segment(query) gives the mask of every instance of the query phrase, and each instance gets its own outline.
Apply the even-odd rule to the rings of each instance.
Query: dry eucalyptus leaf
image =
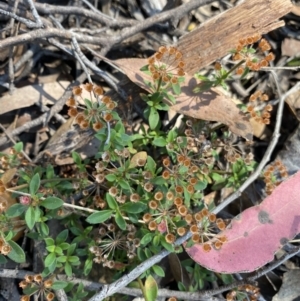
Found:
[[[193,90],[197,83],[195,78],[187,74],[185,76],[185,81],[181,87],[181,94],[176,97],[176,104],[170,107],[172,110],[190,117],[203,120],[220,122],[228,126],[231,131],[237,135],[245,138],[248,140],[252,140],[252,128],[248,118],[241,112],[230,98],[222,94],[222,92],[215,88],[210,89],[204,92],[194,93]],[[151,80],[150,76],[147,75],[139,69],[149,63],[146,59],[120,59],[114,62],[116,64],[126,73],[130,80],[145,90],[150,91],[149,87],[144,82],[144,80]]]
[[[259,205],[247,209],[235,218],[227,228],[220,234],[228,239],[219,250],[212,248],[209,252],[205,252],[201,244],[196,244],[186,250],[193,260],[208,269],[222,273],[230,273],[251,272],[263,266],[273,260],[275,252],[300,232],[300,197],[300,172],[299,172],[282,183]]]
[[[62,96],[66,89],[71,83],[67,81],[59,81],[61,82],[56,82],[26,86],[21,88],[16,89],[12,95],[8,94],[8,93],[0,98],[0,115],[14,110],[32,106],[36,103],[41,103],[45,105],[54,103]]]

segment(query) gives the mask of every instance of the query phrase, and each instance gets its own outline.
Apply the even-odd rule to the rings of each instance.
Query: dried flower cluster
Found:
[[[270,61],[272,61],[276,58],[272,52],[265,54],[264,53],[270,50],[271,47],[267,40],[263,38],[259,35],[256,35],[241,39],[240,39],[235,51],[234,50],[233,59],[235,61],[245,61],[236,71],[237,75],[242,75],[246,68],[254,71],[258,71],[262,68],[268,66]],[[255,49],[251,46],[256,43],[258,43],[257,50],[260,51],[261,55],[257,54]]]
[[[25,159],[23,154],[22,153],[17,151],[13,148],[10,149],[10,154],[1,154],[0,159],[0,165],[1,169],[6,170],[7,170],[16,166],[22,165],[26,165],[28,164],[28,160]]]
[[[4,255],[8,255],[12,250],[11,246],[2,238],[0,238],[0,253]]]
[[[123,262],[117,262],[113,260],[116,249],[117,250],[125,252],[128,260],[132,260],[136,255],[136,251],[140,244],[140,239],[136,237],[136,227],[132,224],[127,224],[127,231],[121,231],[115,224],[111,223],[109,224],[103,224],[99,229],[98,234],[98,238],[96,238],[96,245],[89,248],[90,252],[95,255],[93,262],[100,263],[105,267],[112,269],[118,269],[127,265]],[[120,253],[117,254],[120,256]]]
[[[198,157],[191,161],[197,165],[203,174],[208,174],[210,169],[216,161],[212,155],[213,151],[221,146],[225,152],[225,158],[229,163],[234,163],[241,158],[246,165],[250,165],[253,161],[254,157],[252,153],[245,154],[241,152],[235,144],[229,139],[216,139],[213,141],[207,139],[206,135],[203,131],[200,134],[193,129],[193,124],[192,120],[188,120],[185,124],[189,127],[184,132],[187,138],[187,142],[186,149],[192,152],[201,156],[201,158]],[[203,165],[198,164],[203,162]]]
[[[68,111],[68,115],[75,118],[76,123],[83,129],[90,127],[97,131],[104,127],[106,123],[113,121],[113,116],[112,112],[117,105],[109,96],[103,96],[104,92],[102,88],[98,86],[87,83],[83,87],[86,91],[90,93],[90,99],[92,100],[84,99],[86,109],[79,105],[75,98],[79,96],[82,100],[82,88],[78,86],[74,87],[73,90],[74,97],[69,98],[65,104],[70,107]],[[97,99],[93,101],[92,93]]]
[[[270,120],[271,114],[269,113],[273,110],[273,106],[270,104],[266,104],[263,109],[262,111],[259,111],[254,108],[262,102],[267,102],[269,99],[268,95],[264,94],[260,91],[259,90],[255,92],[255,93],[251,95],[249,99],[250,103],[247,107],[247,111],[250,115],[256,121],[260,123],[266,124],[270,124]]]
[[[226,298],[227,301],[232,301],[239,300],[246,301],[251,300],[249,301],[254,301],[258,300],[260,294],[259,293],[259,288],[255,286],[248,284],[245,285],[239,286],[238,285],[237,290],[234,290],[227,293]]]
[[[263,174],[264,180],[266,184],[266,192],[269,196],[273,191],[282,181],[284,179],[288,177],[288,174],[286,166],[279,160],[276,160],[266,168]],[[276,173],[279,173],[278,177],[282,179],[281,180],[277,180]]]
[[[149,202],[148,205],[150,209],[150,212],[144,214],[143,219],[148,225],[149,230],[152,231],[158,230],[159,232],[164,233],[166,242],[172,244],[176,238],[176,233],[178,236],[182,236],[188,231],[192,231],[192,241],[195,243],[202,243],[207,242],[216,236],[214,233],[225,229],[226,225],[222,219],[217,218],[215,214],[211,213],[205,208],[194,214],[184,203],[184,187],[177,185],[174,190],[170,190],[165,194],[161,191],[157,191],[154,195],[154,199]],[[203,246],[207,252],[213,247],[219,249],[226,240],[226,237],[219,237],[212,242],[206,243]],[[191,187],[186,189],[194,190],[193,186],[197,183],[196,178],[190,178]]]
[[[30,293],[26,295],[23,295],[20,300],[23,301],[30,301],[30,296],[34,294],[38,295],[38,299],[40,295],[41,296],[47,300],[45,301],[50,301],[54,299],[55,295],[50,290],[54,282],[50,279],[44,280],[42,276],[39,274],[35,275],[26,275],[24,279],[19,283],[19,287],[20,287],[24,290],[30,291]]]
[[[178,84],[178,77],[185,75],[184,68],[185,64],[182,58],[182,53],[174,47],[169,47],[161,46],[157,52],[153,56],[148,59],[148,68],[154,81],[159,81],[159,86],[155,88],[165,88],[169,86],[169,84]]]

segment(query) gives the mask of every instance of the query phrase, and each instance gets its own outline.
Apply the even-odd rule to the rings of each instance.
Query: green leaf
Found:
[[[168,142],[173,142],[176,138],[178,134],[177,135],[176,131],[172,130],[168,132],[167,138]]]
[[[33,207],[31,205],[27,210],[25,214],[25,221],[29,229],[32,230],[34,226],[36,221],[35,218],[35,211]]]
[[[234,282],[234,278],[233,275],[229,274],[218,274],[220,275],[222,280],[225,285],[226,285],[230,284]]]
[[[64,201],[59,198],[55,197],[47,197],[47,198],[41,201],[40,204],[42,206],[46,208],[47,209],[56,209],[61,207],[64,203]]]
[[[116,181],[116,175],[114,174],[109,174],[104,177],[110,182],[112,182]]]
[[[51,253],[47,255],[44,262],[46,267],[48,267],[54,264],[55,261],[56,263],[56,255],[55,253]]]
[[[62,256],[57,257],[56,259],[58,263],[65,263],[67,259],[67,256],[62,255]]]
[[[24,251],[18,244],[13,241],[8,241],[7,243],[11,246],[12,250],[11,251],[7,256],[8,257],[12,260],[17,263],[24,263],[26,261],[26,257]]]
[[[167,250],[170,252],[174,252],[175,251],[173,245],[166,242],[164,237],[162,237],[161,242],[162,246]]]
[[[40,226],[41,234],[45,236],[48,236],[49,234],[49,228],[47,224],[45,223],[41,223]]]
[[[55,240],[56,244],[60,244],[64,242],[66,242],[66,241],[68,237],[69,233],[68,229],[64,229],[66,230],[61,231],[57,236]]]
[[[101,210],[103,211],[96,212],[91,214],[86,220],[88,223],[93,224],[103,223],[104,222],[112,216],[113,212],[113,210]]]
[[[127,203],[121,206],[120,209],[120,210],[124,211],[128,213],[140,213],[144,211],[147,207],[147,205],[141,202],[138,202],[134,203]]]
[[[167,145],[167,142],[165,138],[163,137],[156,137],[155,139],[154,137],[152,144],[156,146],[163,147]]]
[[[145,248],[145,253],[147,257],[148,258],[152,257],[153,254],[152,253],[149,248]]]
[[[54,252],[58,255],[62,256],[63,255],[63,251],[62,250],[59,246],[55,246]]]
[[[65,268],[65,272],[68,277],[71,277],[72,275],[72,266],[67,262],[66,261]]]
[[[164,271],[161,267],[157,265],[153,265],[152,268],[156,275],[160,276],[158,277],[163,277],[165,276],[165,272]]]
[[[21,215],[28,207],[19,203],[13,205],[6,211],[6,215],[9,217],[16,217]]]
[[[116,210],[118,207],[118,205],[115,199],[108,193],[106,193],[106,200],[108,205],[110,209]]]
[[[149,275],[146,279],[144,286],[144,290],[145,296],[144,296],[147,301],[155,301],[157,296],[158,291],[158,287],[156,282],[153,276]]]
[[[67,250],[67,255],[69,256],[73,254],[77,246],[77,245],[78,244],[74,243],[70,245],[69,246]]]
[[[141,239],[140,244],[144,246],[148,244],[152,239],[153,238],[153,234],[152,233],[148,233]]]
[[[125,230],[126,230],[126,223],[120,211],[118,209],[116,212],[115,219],[116,223],[119,227],[120,229]]]
[[[86,106],[88,109],[92,109],[93,107],[93,103],[91,102],[92,101],[87,98],[84,98],[84,102]]]
[[[148,156],[147,159],[147,167],[149,171],[153,174],[155,174],[156,167],[156,163],[151,156]]]
[[[28,287],[27,285],[27,287],[23,289],[23,293],[27,295],[31,295],[39,291],[39,287],[35,286],[31,287],[32,286]]]
[[[19,142],[15,144],[13,148],[18,152],[21,152],[23,149],[23,142]]]
[[[152,130],[154,130],[157,126],[159,122],[159,115],[157,110],[153,107],[150,108],[149,121],[149,125]]]
[[[149,65],[146,65],[142,67],[141,66],[140,71],[146,72],[144,71],[149,71]]]
[[[90,272],[92,268],[93,264],[93,262],[92,258],[88,258],[85,262],[84,269],[83,269],[85,277],[86,276],[90,273]]]
[[[159,177],[156,177],[152,179],[151,178],[151,183],[157,185],[162,185],[166,183],[166,180],[161,176],[157,176]]]
[[[34,210],[34,216],[35,222],[39,222],[40,221],[41,211],[39,207],[35,207]]]
[[[57,264],[57,259],[55,259],[52,263],[52,264],[48,266],[49,273],[53,273],[56,268],[58,263]]]
[[[52,165],[48,164],[46,170],[46,177],[47,179],[51,179],[55,177],[54,167]]]
[[[80,166],[81,164],[81,158],[79,154],[77,152],[73,151],[72,153],[72,157],[76,165]]]
[[[122,179],[118,181],[118,183],[121,187],[122,189],[126,190],[130,190],[130,186],[128,182],[126,180]]]
[[[198,181],[195,185],[195,187],[194,185],[195,190],[204,190],[207,186],[207,182],[205,181]]]
[[[173,90],[176,95],[179,95],[181,92],[181,88],[179,83],[175,84],[173,84],[172,87]]]
[[[4,255],[0,254],[0,266],[2,264],[6,264],[7,262],[7,260]]]
[[[51,289],[55,290],[64,289],[66,286],[67,288],[68,282],[64,281],[56,281],[52,284]]]
[[[46,246],[50,246],[55,245],[55,242],[53,238],[45,238],[44,240],[46,244]]]
[[[36,173],[32,178],[29,184],[29,191],[31,195],[35,195],[38,190],[40,186],[40,177],[38,173]]]
[[[177,285],[178,285],[178,289],[181,291],[187,291],[187,290],[182,282],[178,282]]]
[[[59,247],[63,250],[68,250],[68,252],[72,251],[73,252],[74,250],[73,243],[71,246],[70,244],[66,242],[61,242],[63,243],[59,243]],[[72,254],[73,253],[68,253],[68,254]]]
[[[68,258],[68,262],[72,264],[72,265],[76,265],[80,264],[80,261],[78,256],[69,256]]]
[[[156,247],[160,244],[160,235],[156,235],[156,237],[155,235],[152,241],[153,246],[157,246]]]
[[[146,258],[144,250],[142,248],[138,248],[137,250],[137,254],[140,261],[144,261],[148,258]]]
[[[54,252],[56,247],[54,246],[56,245],[50,245],[52,246],[48,246],[47,245],[46,250],[51,253]]]

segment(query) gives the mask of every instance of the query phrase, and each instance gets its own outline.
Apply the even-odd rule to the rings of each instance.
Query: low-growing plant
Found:
[[[168,112],[182,91],[185,76],[183,54],[174,47],[162,46],[148,61],[148,65],[141,69],[150,92],[140,96],[145,103],[144,117],[148,121],[137,130],[128,131],[116,109],[118,104],[105,94],[101,87],[88,83],[73,89],[74,96],[67,101],[68,113],[82,129],[91,128],[95,131],[95,137],[100,140],[100,147],[95,157],[83,161],[78,153],[72,152],[75,173],[61,179],[54,165],[38,166],[26,161],[22,154],[22,143],[15,144],[10,155],[1,154],[2,171],[14,171],[10,182],[0,181],[1,202],[0,229],[0,259],[3,264],[6,256],[17,262],[25,262],[25,252],[12,240],[16,232],[13,224],[22,222],[27,229],[25,235],[34,240],[44,240],[45,246],[44,270],[38,275],[20,282],[25,294],[21,300],[28,300],[31,294],[43,294],[48,301],[55,295],[48,289],[63,288],[68,292],[72,291],[71,300],[83,299],[87,294],[81,284],[75,292],[66,282],[55,281],[55,275],[60,274],[81,276],[81,270],[86,277],[96,265],[116,271],[113,280],[132,270],[140,263],[165,249],[171,252],[179,252],[173,242],[188,233],[193,233],[185,246],[189,248],[198,243],[206,253],[221,249],[227,242],[227,237],[221,233],[229,223],[211,212],[215,205],[206,201],[205,196],[212,191],[219,191],[223,188],[238,189],[256,167],[252,153],[241,147],[243,143],[224,125],[213,128],[209,122],[184,116],[181,127],[173,127],[172,123],[165,125],[161,119],[162,113]],[[233,52],[233,61],[240,61],[228,71],[218,61],[215,65],[215,73],[211,78],[195,75],[202,82],[194,88],[194,93],[199,93],[219,85],[226,88],[226,82],[234,71],[245,78],[250,70],[257,71],[274,59],[274,55],[259,56],[254,45],[258,44],[257,49],[263,52],[270,50],[268,42],[257,36],[241,40]],[[166,272],[158,265],[154,265],[140,276],[139,284],[147,301],[156,300],[157,286],[154,276],[163,277]],[[179,289],[190,291],[203,290],[205,282],[214,282],[219,276],[197,265],[187,265],[186,270],[194,280],[190,288],[178,283]],[[270,117],[271,106],[266,103],[266,110],[259,114],[252,105],[242,107],[246,113],[266,124]],[[55,219],[66,229],[52,237],[47,221]],[[267,96],[259,91],[250,101],[258,100],[267,101]],[[8,207],[5,194],[18,199],[17,203]],[[264,173],[270,193],[272,180],[270,170]],[[89,98],[82,98],[83,89],[89,93]],[[278,165],[279,170],[285,175],[282,167]],[[83,101],[84,106],[79,104],[79,99]]]

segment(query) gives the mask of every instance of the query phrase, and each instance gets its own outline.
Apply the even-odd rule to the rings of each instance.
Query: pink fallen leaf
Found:
[[[239,110],[234,102],[230,98],[226,96],[219,90],[215,88],[212,88],[204,92],[194,93],[193,91],[197,83],[195,78],[187,73],[185,76],[185,81],[181,87],[181,94],[176,97],[176,104],[170,107],[178,113],[194,118],[203,120],[220,122],[228,126],[231,131],[237,135],[245,138],[248,140],[252,140],[252,127],[247,117]],[[145,84],[144,80],[151,81],[151,77],[140,70],[140,68],[148,64],[147,59],[120,59],[113,62],[123,70],[131,81],[142,88],[150,92],[149,87]]]
[[[232,223],[220,234],[226,236],[227,240],[219,250],[212,249],[208,252],[204,251],[201,244],[196,244],[191,247],[185,249],[191,258],[204,267],[217,272],[226,273],[251,272],[263,266],[274,259],[274,253],[290,240],[294,238],[300,231],[300,172],[299,172],[282,183],[259,205],[247,209],[230,222]]]

